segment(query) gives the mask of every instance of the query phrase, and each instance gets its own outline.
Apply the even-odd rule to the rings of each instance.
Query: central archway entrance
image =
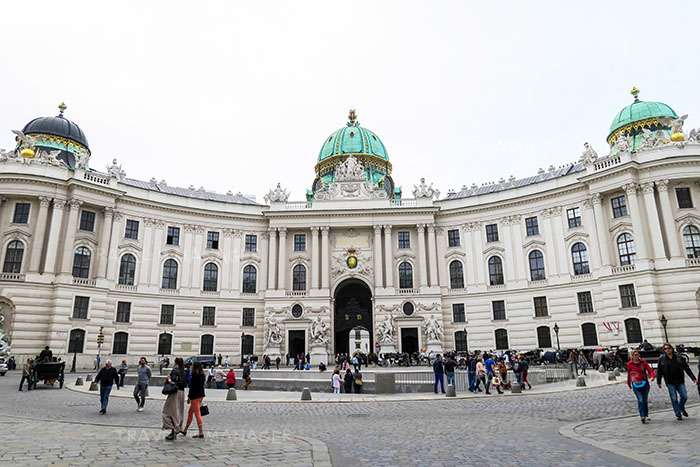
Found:
[[[334,353],[344,353],[351,354],[358,349],[350,348],[350,332],[354,330],[363,329],[369,333],[369,350],[374,349],[372,318],[372,296],[369,287],[362,281],[355,279],[348,279],[340,284],[336,289],[334,297]],[[363,353],[367,353],[363,348]]]

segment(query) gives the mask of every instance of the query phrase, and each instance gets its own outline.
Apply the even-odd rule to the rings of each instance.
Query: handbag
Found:
[[[163,385],[162,394],[167,395],[175,394],[178,392],[178,388],[176,384],[168,382],[167,382]]]
[[[209,414],[210,412],[208,406],[209,405],[202,404],[200,407],[200,414],[201,416],[205,416]]]
[[[361,379],[355,379],[355,384],[359,386],[362,386],[363,383]]]

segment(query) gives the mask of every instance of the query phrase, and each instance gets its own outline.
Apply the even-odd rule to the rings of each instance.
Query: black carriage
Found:
[[[35,390],[38,383],[42,382],[46,385],[53,387],[57,381],[59,384],[59,388],[62,388],[64,384],[64,378],[65,362],[46,362],[42,363],[37,363],[33,366],[32,370],[30,383]]]

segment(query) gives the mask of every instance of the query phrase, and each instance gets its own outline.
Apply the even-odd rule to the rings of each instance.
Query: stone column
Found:
[[[259,234],[262,240],[261,246],[259,251],[259,255],[263,258],[268,258],[269,242],[269,232],[266,231]],[[263,269],[269,267],[264,265],[263,261],[260,265],[260,270],[258,275],[259,279],[259,291],[266,291],[268,287],[267,281],[268,275],[267,271],[263,271]],[[238,288],[238,284],[239,280],[235,283],[235,288]],[[241,271],[237,272],[240,278]]]
[[[278,290],[286,290],[287,288],[286,278],[287,266],[287,256],[286,241],[287,231],[286,227],[278,227],[279,237],[278,267]]]
[[[39,196],[39,209],[32,247],[29,268],[29,272],[39,272],[40,268],[41,258],[46,231],[48,215],[48,210],[51,199],[45,196]]]
[[[185,225],[185,234],[183,252],[183,257],[181,270],[180,288],[189,288],[191,283],[191,269],[193,265],[192,261],[193,249],[193,240],[194,232],[196,227],[193,225]]]
[[[589,259],[591,262],[591,270],[596,270],[601,266],[602,256],[601,248],[595,225],[595,219],[593,209],[593,203],[592,199],[585,199],[583,202],[583,207],[584,227],[589,233],[589,247],[587,252]],[[570,258],[572,253],[570,248],[565,252]]]
[[[475,222],[471,224],[473,233],[473,246],[477,275],[477,285],[486,285],[485,270],[485,260],[483,252],[483,235],[481,222]]]
[[[623,187],[627,195],[627,196],[634,233],[634,241],[636,249],[637,260],[648,260],[649,258],[643,222],[637,194],[638,185],[635,183],[630,183]]]
[[[231,290],[236,287],[232,285],[231,281],[232,273],[231,269],[232,269],[231,261],[232,253],[231,249],[232,247],[232,240],[233,230],[229,228],[224,228],[222,232],[223,236],[223,249],[222,253],[223,257],[222,265],[220,291],[226,291]]]
[[[541,215],[544,220],[544,231],[546,247],[545,256],[547,265],[546,270],[546,277],[557,274],[556,253],[555,254],[556,244],[554,238],[552,223],[552,219],[553,209],[544,209],[541,213]],[[528,279],[531,277],[528,268]],[[529,261],[529,258],[524,258],[528,261]]]
[[[381,236],[382,226],[380,225],[373,225],[374,233],[374,241],[373,245],[374,253],[374,267],[375,287],[379,288],[384,286],[383,285],[382,258],[382,240]]]
[[[160,220],[156,220],[154,223],[154,236],[151,257],[150,274],[149,285],[160,286],[160,279],[159,275],[160,271],[160,260],[162,248],[165,241],[166,231],[166,226],[164,222]]]
[[[141,257],[140,272],[138,280],[138,284],[144,285],[148,284],[150,273],[150,269],[152,258],[152,247],[153,233],[155,221],[154,219],[146,218],[144,222],[145,227],[144,231]]]
[[[600,248],[601,262],[601,266],[611,266],[612,262],[610,252],[610,238],[607,225],[607,219],[605,211],[602,206],[602,195],[599,193],[594,193],[591,198],[591,201],[595,217],[595,224],[591,226],[595,231],[590,234],[597,237]]]
[[[511,231],[515,262],[516,280],[527,280],[527,273],[524,262],[523,240],[521,222],[521,215],[516,215],[510,217]]]
[[[392,225],[384,225],[384,236],[385,280],[385,287],[389,288],[393,287],[393,276],[394,272],[393,263],[393,246],[391,233],[392,231]]]
[[[268,264],[268,289],[272,290],[276,289],[276,266],[277,264],[276,260],[277,242],[277,228],[269,228],[269,241]]]
[[[203,286],[200,279],[202,276],[202,260],[201,260],[204,238],[204,227],[200,226],[196,226],[195,231],[193,248],[190,252],[191,269],[192,277],[190,284],[190,288],[202,290]],[[185,252],[186,256],[187,252]]]
[[[315,226],[311,228],[311,284],[310,289],[319,289],[319,270],[320,266],[319,259],[319,228]]]
[[[74,247],[76,231],[78,226],[78,214],[83,201],[76,199],[71,199],[69,203],[70,204],[70,208],[68,220],[65,232],[63,253],[61,267],[61,273],[71,275],[72,273],[72,265],[74,253]],[[90,270],[91,274],[94,271]]]
[[[472,286],[477,284],[476,274],[476,259],[480,257],[475,249],[473,245],[473,235],[472,231],[473,227],[473,223],[469,223],[461,226],[461,231],[463,234],[461,245],[462,250],[465,254],[465,283]]]
[[[436,227],[437,255],[434,262],[436,263],[438,274],[437,279],[433,285],[438,285],[447,288],[449,287],[449,275],[445,258],[447,246],[447,238],[445,234],[445,229],[442,227]],[[466,288],[466,270],[467,268],[465,260],[463,271],[463,278]],[[461,238],[460,240],[460,246],[461,244]]]
[[[232,284],[231,290],[239,290],[240,277],[241,273],[241,243],[243,232],[237,229],[233,230],[232,261],[232,272],[231,274]],[[261,273],[259,277],[263,277]],[[258,290],[264,290],[263,288]]]
[[[554,229],[555,252],[558,260],[558,267],[557,274],[560,275],[568,274],[569,269],[568,264],[568,259],[566,250],[566,246],[564,238],[564,232],[563,223],[567,222],[565,218],[565,212],[562,216],[563,209],[558,206],[552,209],[552,221]]]
[[[428,224],[428,242],[427,259],[429,267],[430,280],[429,284],[431,287],[435,286],[439,286],[439,281],[437,263],[436,227],[435,224]]]
[[[418,224],[417,227],[418,245],[418,249],[417,253],[419,266],[419,286],[423,287],[427,286],[427,275],[426,258],[425,235],[425,224]]]
[[[321,227],[322,243],[321,261],[322,263],[322,275],[321,280],[323,289],[329,289],[329,261],[330,263],[329,255],[329,227],[325,226]]]
[[[107,268],[110,250],[109,245],[113,219],[114,209],[110,207],[103,208],[103,222],[100,234],[100,238],[98,247],[97,266],[97,278],[107,278]]]
[[[668,180],[661,180],[656,182],[656,187],[658,191],[663,220],[663,226],[665,231],[668,248],[671,258],[682,258],[683,254],[680,248],[680,242],[677,231],[675,228],[675,224],[672,205],[668,191]]]
[[[654,259],[657,260],[666,259],[666,255],[664,247],[662,232],[654,194],[654,182],[649,182],[642,185],[642,190],[644,194],[644,202],[646,210],[649,229],[651,233],[651,251]]]
[[[510,226],[511,221],[510,217],[505,217],[501,219],[499,228],[503,237],[503,243],[505,251],[505,282],[516,280],[515,269],[515,261],[513,245]]]
[[[113,213],[113,218],[112,222],[108,256],[109,258],[107,266],[107,279],[115,281],[117,280],[118,252],[118,245],[122,235],[122,224],[123,214],[115,210]]]

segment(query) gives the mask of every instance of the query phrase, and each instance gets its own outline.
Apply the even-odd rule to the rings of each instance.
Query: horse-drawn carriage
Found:
[[[59,384],[59,388],[62,388],[64,384],[64,378],[65,362],[41,362],[33,365],[30,377],[30,384],[34,390],[36,389],[38,382],[43,381],[45,385],[53,387],[57,381]]]

